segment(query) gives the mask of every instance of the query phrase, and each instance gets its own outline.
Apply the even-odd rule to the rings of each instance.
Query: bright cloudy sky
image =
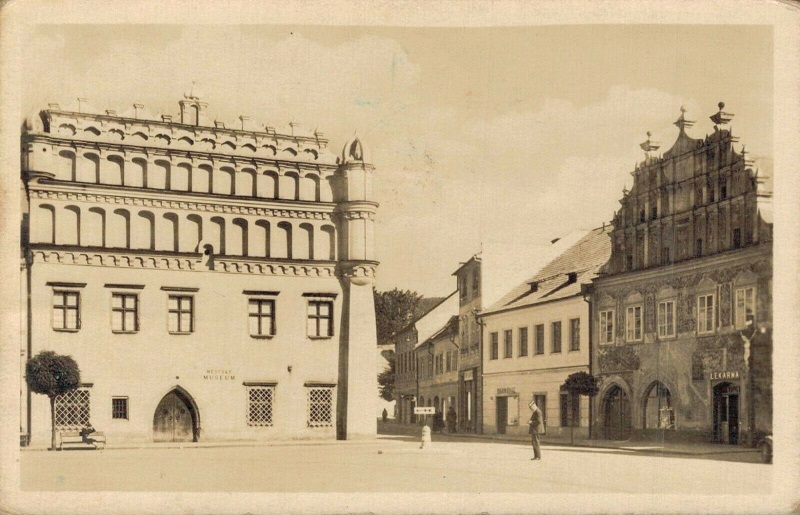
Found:
[[[231,123],[241,114],[279,128],[291,120],[324,133],[335,152],[357,130],[376,169],[376,200],[381,204],[377,229],[379,267],[378,289],[409,288],[429,296],[447,294],[456,287],[451,273],[487,240],[545,242],[576,229],[588,229],[610,220],[636,161],[644,157],[639,147],[649,129],[666,151],[678,134],[673,124],[683,104],[696,124],[689,134],[698,138],[713,130],[710,117],[721,99],[735,116],[732,127],[753,157],[772,158],[773,132],[772,31],[764,26],[585,25],[494,28],[423,28],[232,25],[39,25],[25,44],[24,109],[31,113],[55,101],[66,107],[78,97],[86,97],[95,108],[124,110],[141,101],[152,113],[177,113],[177,102],[195,79],[211,114]]]

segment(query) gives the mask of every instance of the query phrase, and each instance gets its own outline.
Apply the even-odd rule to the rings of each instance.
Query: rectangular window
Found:
[[[613,343],[614,339],[614,310],[606,310],[600,312],[600,324],[599,331],[600,343]]]
[[[455,371],[458,370],[458,352],[454,351],[452,353],[451,359],[452,361],[451,370]]]
[[[512,330],[504,330],[504,358],[511,358],[513,354]]]
[[[53,291],[53,316],[52,325],[54,330],[76,331],[80,328],[79,305],[79,292],[63,291]]]
[[[519,329],[519,356],[523,357],[528,355],[528,327],[523,327]]]
[[[544,341],[545,337],[544,324],[539,324],[535,326],[535,354],[544,354],[544,349],[545,345]]]
[[[579,317],[574,319],[570,319],[570,351],[578,351],[580,348],[580,321]]]
[[[128,413],[128,397],[116,397],[112,399],[112,419],[123,419],[127,420],[129,418]]]
[[[675,301],[665,301],[663,302],[659,302],[658,307],[658,336],[661,338],[675,337]]]
[[[194,328],[193,323],[193,297],[189,296],[184,296],[170,295],[168,301],[169,332],[177,334],[193,332]]]
[[[626,341],[638,341],[642,339],[642,327],[641,306],[629,306],[626,311]]]
[[[671,251],[669,247],[663,247],[662,250],[662,263],[665,264],[670,264],[672,260],[671,255]]]
[[[703,254],[703,240],[701,239],[696,239],[695,246],[695,257],[701,257]]]
[[[563,391],[560,395],[560,423],[561,427],[580,427],[580,395],[571,395]]]
[[[698,318],[698,333],[709,333],[714,331],[714,324],[715,320],[714,313],[714,297],[713,293],[708,295],[702,295],[698,297],[697,310]]]
[[[736,327],[740,329],[748,328],[748,324],[752,325],[755,320],[755,289],[751,287],[736,289],[736,308],[735,319]]]
[[[57,430],[79,430],[90,425],[90,389],[82,387],[55,397],[54,409],[55,425]]]
[[[552,322],[552,353],[561,353],[561,322]]]
[[[247,416],[247,425],[258,427],[269,427],[273,425],[273,410],[274,386],[247,386],[248,401]]]
[[[273,336],[275,333],[275,301],[271,299],[249,299],[248,310],[249,331],[251,336]]]
[[[472,276],[472,293],[473,297],[479,296],[480,291],[480,269],[474,269]]]
[[[135,332],[139,330],[138,321],[138,295],[134,294],[122,294],[114,293],[112,296],[112,332]]]
[[[311,387],[307,389],[308,411],[308,427],[332,427],[333,401],[333,387]]]
[[[333,337],[333,303],[330,301],[309,301],[308,306],[307,332],[308,336],[315,337]]]
[[[460,301],[463,305],[466,302],[468,293],[467,288],[467,280],[466,275],[462,275],[459,279],[459,291]]]
[[[492,332],[490,335],[490,360],[494,360],[498,359],[499,355],[499,336],[497,332]]]

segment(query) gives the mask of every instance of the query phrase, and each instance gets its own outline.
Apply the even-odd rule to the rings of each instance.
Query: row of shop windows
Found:
[[[111,330],[115,333],[137,333],[140,329],[140,301],[138,293],[111,293]],[[78,331],[81,327],[80,291],[53,290],[52,328],[57,331]],[[254,337],[270,337],[276,335],[276,299],[256,298],[249,298],[247,316],[249,334]],[[167,331],[172,334],[187,334],[195,332],[195,300],[193,295],[168,295],[167,312]],[[326,300],[307,300],[307,336],[321,338],[332,337],[334,333],[333,316],[333,302]]]
[[[696,320],[697,324],[696,329],[697,334],[711,334],[717,329],[716,293],[697,295]],[[737,329],[743,329],[753,322],[755,315],[755,287],[747,287],[735,290],[735,307],[734,324]],[[657,333],[659,338],[672,338],[676,336],[677,314],[675,300],[658,301],[657,310]],[[641,341],[643,336],[643,321],[642,314],[643,308],[641,304],[625,307],[624,330],[625,341]],[[600,343],[613,343],[615,338],[614,331],[614,309],[608,309],[599,311],[599,337]]]
[[[78,430],[90,426],[91,405],[90,398],[90,387],[83,387],[58,396],[55,400],[55,424],[57,430]],[[247,386],[247,425],[255,427],[273,427],[273,407],[275,396],[275,386]],[[331,427],[333,423],[333,403],[334,387],[307,387],[307,427]],[[129,410],[128,397],[112,397],[111,409],[112,419],[129,420]]]
[[[562,353],[562,321],[556,321],[551,323],[550,353]],[[580,318],[569,319],[569,351],[580,351]],[[534,344],[533,355],[540,355],[545,353],[545,324],[538,324],[534,326]],[[528,342],[528,327],[522,327],[518,329],[517,350],[517,357],[525,357],[529,355]],[[503,331],[503,359],[514,357],[513,330],[508,329]],[[490,339],[489,360],[499,360],[499,332],[490,332]]]

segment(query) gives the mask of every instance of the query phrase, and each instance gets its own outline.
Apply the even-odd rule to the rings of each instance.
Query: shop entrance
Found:
[[[604,418],[605,438],[613,440],[621,440],[628,439],[631,434],[631,416],[629,399],[626,394],[620,387],[615,385],[610,390],[606,396],[604,404]]]
[[[153,442],[191,442],[197,440],[197,416],[190,397],[188,394],[176,388],[163,397],[156,409],[153,422]]]
[[[506,427],[508,419],[508,397],[502,396],[503,397],[497,396],[496,400],[497,434],[506,434]]]
[[[738,444],[739,428],[739,387],[729,382],[725,382],[717,385],[713,388],[713,408],[714,430],[714,440],[718,443],[722,443],[735,445]]]

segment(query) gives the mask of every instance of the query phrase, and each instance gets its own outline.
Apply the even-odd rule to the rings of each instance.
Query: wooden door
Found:
[[[496,397],[497,409],[497,434],[505,434],[508,417],[508,397]]]
[[[154,442],[189,442],[193,441],[193,420],[191,410],[186,402],[174,391],[166,395],[161,401],[156,409],[153,425]]]

